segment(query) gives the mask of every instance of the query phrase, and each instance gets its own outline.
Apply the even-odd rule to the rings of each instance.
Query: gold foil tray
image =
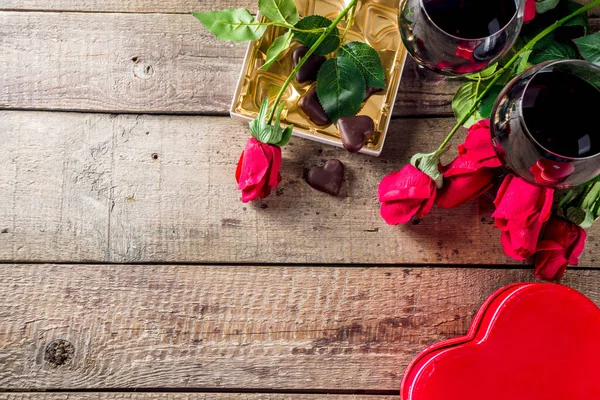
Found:
[[[354,23],[346,37],[345,42],[359,41],[368,43],[379,52],[385,70],[387,89],[383,92],[372,96],[364,105],[358,115],[368,115],[375,121],[375,133],[360,152],[378,157],[382,150],[390,120],[406,57],[406,51],[401,41],[398,28],[398,14],[399,0],[359,0]],[[273,40],[284,32],[279,28],[269,27],[263,37],[249,45],[233,102],[230,110],[232,118],[244,121],[250,121],[256,117],[263,98],[267,95],[272,103],[285,79],[293,69],[292,52],[299,44],[294,42],[289,50],[268,71],[260,70],[266,59],[266,52]],[[343,147],[336,125],[332,124],[322,127],[314,125],[297,106],[299,100],[310,88],[311,84],[300,84],[294,79],[283,99],[287,103],[281,119],[284,124],[294,124],[294,135],[336,146]],[[345,0],[295,0],[301,17],[314,14],[322,15],[333,20],[346,5]],[[345,27],[343,20],[339,26],[341,33]]]

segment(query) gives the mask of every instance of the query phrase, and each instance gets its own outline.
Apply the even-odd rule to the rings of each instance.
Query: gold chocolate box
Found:
[[[345,42],[359,41],[368,43],[379,52],[386,75],[386,90],[370,97],[357,115],[369,115],[375,121],[375,133],[360,152],[379,157],[383,147],[402,73],[407,54],[401,40],[398,28],[398,14],[399,0],[359,0],[353,25],[346,36]],[[289,50],[267,71],[260,69],[266,59],[266,52],[273,40],[284,32],[279,28],[269,27],[261,39],[251,42],[247,51],[239,81],[230,111],[232,118],[249,122],[257,116],[262,100],[267,95],[272,103],[284,82],[293,69],[292,52],[299,44],[294,42]],[[298,101],[311,87],[311,83],[299,84],[294,78],[283,99],[287,104],[282,115],[282,124],[294,124],[294,135],[332,145],[342,147],[342,143],[336,126],[332,124],[320,128],[309,120],[297,105]],[[346,5],[345,0],[295,0],[301,17],[314,14],[322,15],[333,20]],[[341,32],[345,28],[343,20],[339,26]]]

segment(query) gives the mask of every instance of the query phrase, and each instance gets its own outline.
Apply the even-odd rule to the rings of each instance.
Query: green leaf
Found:
[[[499,95],[503,88],[503,86],[498,85],[494,85],[487,94],[483,98],[479,107],[479,113],[482,118],[487,119],[491,118],[493,107]]]
[[[575,224],[578,225],[582,224],[586,219],[589,213],[588,213],[584,210],[578,207],[571,207],[566,210],[566,215],[565,213],[566,218]]]
[[[452,106],[457,120],[461,120],[468,112],[468,111],[476,101],[476,99],[484,88],[484,84],[478,84],[478,82],[465,82],[457,91],[452,101]],[[476,111],[462,126],[469,127],[482,118],[479,112]]]
[[[519,75],[520,74],[531,67],[532,65],[533,64],[529,63],[529,58],[532,52],[531,50],[527,50],[529,51],[524,51],[519,57],[519,58],[516,69],[515,70],[515,75]]]
[[[267,59],[265,63],[260,69],[268,70],[280,57],[288,48],[292,41],[293,35],[291,31],[289,31],[275,39],[271,45],[268,49],[266,53],[266,57]]]
[[[560,0],[536,0],[536,13],[538,14],[542,14],[547,12],[553,9],[559,4]]]
[[[596,63],[600,63],[600,32],[594,34],[580,38],[574,40],[576,45],[584,59],[590,62]]]
[[[260,39],[265,32],[266,26],[262,24],[251,15],[248,10],[243,9],[232,9],[224,11],[193,13],[194,16],[213,34],[218,38],[224,40],[230,40],[240,42]]]
[[[267,126],[266,121],[268,110],[268,98],[265,98],[262,103],[259,111],[258,115],[255,120],[251,121],[249,125],[251,135],[256,139],[262,142],[260,139],[263,133],[264,127]]]
[[[317,48],[313,54],[324,56],[336,50],[339,46],[340,42],[339,34],[339,30],[336,26],[332,31]],[[300,20],[295,26],[297,29],[310,30],[329,27],[333,22],[328,19],[319,15],[311,15]],[[313,33],[294,31],[294,39],[308,47],[312,47],[320,37],[321,33],[317,32]]]
[[[427,175],[436,183],[436,187],[440,190],[443,186],[443,175],[439,169],[440,160],[439,156],[435,156],[435,152],[426,154],[420,153],[414,155],[411,159],[410,163],[418,169]]]
[[[487,68],[479,72],[471,74],[465,75],[464,77],[468,79],[478,81],[483,79],[487,79],[493,77],[498,67],[498,63],[493,64]]]
[[[350,42],[341,47],[338,52],[338,57],[351,59],[361,70],[365,79],[366,85],[374,88],[385,89],[385,74],[379,53],[368,44],[360,42]]]
[[[255,139],[263,143],[274,145],[281,147],[285,146],[290,140],[294,126],[290,125],[283,129],[280,124],[281,115],[285,106],[285,102],[281,103],[275,113],[275,120],[271,126],[267,122],[267,118],[269,115],[269,111],[268,98],[265,98],[260,108],[257,118],[250,123],[250,133]]]
[[[541,40],[535,45],[528,61],[534,64],[538,64],[546,61],[550,61],[566,59],[577,59],[581,58],[574,45],[568,42],[558,42],[552,35],[548,35]]]
[[[275,144],[276,145],[280,147],[287,145],[290,140],[292,136],[292,132],[294,127],[293,125],[288,125],[283,132],[281,141]]]
[[[299,19],[299,15],[294,0],[259,0],[258,4],[260,13],[268,19],[269,21],[283,23],[293,25],[297,23]]]
[[[326,61],[319,70],[317,81],[317,92],[319,100],[323,108],[336,123],[340,117],[353,116],[359,111],[365,95],[366,89],[365,81],[362,73],[359,67],[349,58],[333,58]]]

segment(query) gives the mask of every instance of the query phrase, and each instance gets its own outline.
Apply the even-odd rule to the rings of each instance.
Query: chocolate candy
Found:
[[[323,63],[327,60],[325,57],[312,54],[300,69],[296,75],[296,80],[300,83],[311,82],[317,79],[318,72]],[[293,54],[293,58],[294,66],[297,65],[301,58],[303,58],[309,49],[307,46],[300,46],[294,50]]]
[[[363,101],[365,101],[367,100],[373,95],[383,91],[384,90],[380,88],[376,88],[369,86],[367,86],[365,96]]]
[[[321,105],[318,98],[316,87],[312,87],[299,101],[298,105],[311,121],[317,125],[322,126],[329,124],[331,120],[329,116],[325,111]]]
[[[327,161],[323,167],[314,167],[310,169],[306,178],[307,183],[312,187],[317,190],[334,196],[338,196],[340,191],[344,176],[344,166],[342,162],[336,159],[332,159]]]
[[[344,147],[351,153],[355,153],[361,150],[367,140],[374,132],[374,121],[368,116],[354,116],[350,117],[343,117],[338,120],[338,127]]]

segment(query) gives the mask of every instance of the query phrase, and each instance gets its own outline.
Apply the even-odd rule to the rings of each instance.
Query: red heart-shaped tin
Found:
[[[590,300],[575,290],[556,284],[527,283],[508,286],[498,291],[487,300],[477,313],[466,336],[442,342],[429,347],[416,357],[406,370],[401,387],[401,400],[600,400],[600,309]]]

